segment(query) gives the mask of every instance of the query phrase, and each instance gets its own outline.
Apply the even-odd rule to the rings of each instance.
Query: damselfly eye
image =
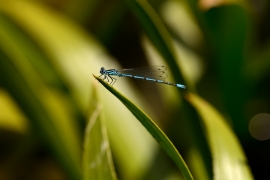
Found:
[[[105,68],[103,66],[100,70],[100,74],[104,74]]]

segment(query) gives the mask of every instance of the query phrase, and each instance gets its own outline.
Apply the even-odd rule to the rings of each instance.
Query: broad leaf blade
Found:
[[[62,93],[58,91],[48,87],[40,75],[38,71],[30,62],[38,57],[37,56],[33,49],[21,48],[30,42],[24,43],[29,38],[22,38],[23,34],[19,32],[16,25],[12,24],[12,22],[7,20],[4,16],[0,16],[0,24],[2,25],[0,29],[0,78],[1,84],[10,94],[20,107],[24,114],[25,114],[37,136],[42,137],[43,143],[46,146],[52,151],[63,167],[66,171],[70,179],[81,179],[80,158],[80,153],[81,153],[79,144],[80,140],[77,125],[72,110],[67,107],[69,103]],[[39,54],[40,61],[46,59],[45,54]]]
[[[253,179],[248,165],[247,164],[247,160],[237,138],[229,126],[225,122],[225,118],[219,113],[208,103],[198,96],[191,93],[188,93],[185,97],[194,107],[197,110],[201,117],[206,129],[206,134],[211,151],[213,159],[213,163],[214,179],[217,180],[225,179],[228,180],[244,180]]]
[[[36,56],[33,60],[38,63],[44,60],[47,66],[41,64],[41,68],[49,66],[49,72],[51,68],[57,76],[54,76],[47,71],[45,73],[36,66],[34,67],[41,77],[48,79],[47,82],[55,84],[62,83],[61,87],[68,90],[68,96],[74,100],[75,105],[82,114],[87,113],[89,96],[93,90],[92,81],[95,81],[91,75],[93,72],[97,72],[105,64],[110,64],[111,67],[120,68],[116,61],[109,56],[104,49],[90,34],[85,32],[79,25],[73,22],[61,13],[56,12],[40,3],[29,1],[12,1],[0,0],[0,2],[5,2],[5,5],[0,6],[1,11],[27,34],[37,45],[36,49],[29,48],[34,52],[38,52],[37,50],[39,47],[43,56]],[[151,137],[144,137],[145,130],[135,122],[128,128],[123,128],[119,127],[117,118],[122,117],[131,119],[125,122],[128,124],[134,117],[126,111],[116,116],[115,113],[105,110],[103,115],[111,118],[105,124],[109,123],[108,128],[111,144],[114,149],[115,157],[118,162],[119,174],[125,179],[131,179],[130,177],[138,179],[146,172],[153,157],[156,145]],[[125,91],[128,91],[128,94],[136,98],[138,102],[142,102],[142,98],[138,95],[132,87],[128,86]],[[104,110],[112,103],[107,100],[106,94],[102,96],[106,101],[104,103]],[[133,146],[134,142],[141,142],[141,144],[134,149]],[[123,137],[127,134],[131,134],[132,138]],[[120,112],[124,107],[120,107],[115,111]],[[23,44],[23,47],[28,47],[28,44]],[[80,146],[71,146],[75,148],[80,148]],[[54,80],[58,76],[59,81]],[[21,48],[23,52],[28,51]],[[84,119],[78,118],[79,121]],[[74,120],[73,123],[79,122]],[[118,143],[120,141],[123,143]]]
[[[179,153],[172,143],[159,127],[140,109],[134,104],[124,96],[107,83],[105,82],[100,78],[94,75],[95,78],[108,90],[120,100],[131,112],[140,122],[147,130],[156,140],[161,146],[165,151],[172,159],[176,164],[182,173],[186,180],[187,179],[193,179],[193,178],[187,166]]]

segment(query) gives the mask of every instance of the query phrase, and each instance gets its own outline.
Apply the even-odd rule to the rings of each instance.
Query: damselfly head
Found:
[[[101,73],[103,75],[105,72],[106,71],[104,67],[101,67],[100,71],[100,75]]]

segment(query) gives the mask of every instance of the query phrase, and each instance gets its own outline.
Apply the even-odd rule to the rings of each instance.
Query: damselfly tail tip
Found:
[[[177,84],[177,87],[181,88],[186,89],[186,86],[181,84]]]

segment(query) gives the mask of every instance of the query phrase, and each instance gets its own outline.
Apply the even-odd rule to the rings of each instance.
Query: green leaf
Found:
[[[0,69],[0,78],[1,84],[10,94],[20,107],[20,108],[27,117],[33,130],[42,141],[44,146],[48,147],[54,154],[65,170],[70,179],[81,179],[80,159],[81,153],[78,129],[73,112],[68,106],[70,102],[67,99],[64,94],[52,88],[48,87],[36,68],[32,63],[35,60],[43,61],[47,57],[43,54],[36,55],[35,49],[27,48],[21,48],[32,43],[28,38],[22,38],[25,34],[22,33],[16,25],[3,16],[0,16]],[[35,59],[40,56],[42,58]]]
[[[100,78],[94,75],[93,75],[102,85],[121,101],[131,112],[141,123],[147,130],[155,139],[172,159],[176,164],[182,173],[186,180],[187,179],[193,179],[193,178],[187,166],[179,153],[172,143],[159,127],[140,109],[134,104],[124,96],[107,83],[105,82]]]
[[[178,58],[175,52],[175,49],[173,45],[172,40],[169,33],[166,28],[157,14],[148,2],[144,0],[125,0],[141,24],[147,35],[153,44],[163,57],[168,64],[170,68],[174,78],[176,82],[180,82],[186,85],[188,89],[195,92],[195,88],[193,84],[189,81],[187,79],[184,74],[182,74],[177,63],[178,62],[177,58]]]
[[[7,129],[22,133],[22,134],[26,133],[29,128],[29,123],[28,125],[27,119],[21,111],[10,95],[4,90],[0,88],[0,110],[1,108],[0,115],[0,129]]]
[[[84,144],[83,161],[83,170],[84,180],[105,180],[103,179],[110,180],[115,180],[117,179],[112,160],[111,152],[108,138],[106,125],[103,118],[100,116],[102,109],[102,105],[98,103],[92,99],[91,102],[91,110],[95,103],[96,106],[89,119],[89,121],[85,130]]]
[[[252,24],[247,10],[241,6],[230,4],[232,5],[223,6],[209,10],[205,14],[206,19],[207,21],[208,33],[211,34],[208,39],[211,44],[211,48],[213,48],[215,63],[218,74],[218,80],[221,87],[220,95],[224,97],[224,104],[229,115],[234,118],[232,119],[236,133],[242,137],[249,135],[248,128],[248,123],[242,115],[242,107],[246,105],[251,90],[243,76],[243,67],[248,60],[246,59],[247,55],[245,54],[249,43],[252,38],[250,28]]]
[[[140,179],[145,176],[152,164],[156,156],[158,145],[156,142],[140,123],[136,119],[125,106],[106,89],[92,76],[91,77],[95,83],[94,85],[98,90],[97,92],[99,99],[103,106],[103,113],[107,128],[110,141],[111,147],[113,151],[114,159],[117,164],[117,168],[119,175],[123,179]],[[141,95],[132,84],[128,82],[129,78],[124,78],[116,84],[115,83],[115,87],[119,87],[123,92],[138,105],[144,109],[147,113],[151,114],[149,107],[144,104],[145,102]],[[118,66],[111,66],[118,68]],[[156,114],[152,114],[153,116]]]
[[[214,179],[217,180],[223,179],[230,180],[244,180],[253,179],[253,178],[248,165],[247,164],[247,160],[237,138],[231,129],[226,122],[224,117],[219,113],[210,105],[200,97],[191,93],[187,93],[185,97],[194,107],[198,112],[202,119],[202,123],[203,123],[206,129],[206,134],[207,138],[211,151],[213,159],[213,167]]]
[[[83,28],[60,13],[48,8],[42,4],[31,1],[12,1],[0,0],[4,5],[0,6],[0,10],[17,26],[19,26],[28,38],[34,40],[35,48],[29,47],[29,43],[20,43],[20,47],[21,51],[27,54],[28,50],[32,52],[27,57],[36,70],[46,83],[57,85],[60,81],[56,81],[56,77],[64,84],[61,87],[68,91],[66,95],[74,100],[73,104],[81,113],[83,117],[88,110],[89,96],[93,90],[93,85],[97,81],[90,75],[95,72],[98,72],[100,68],[106,64],[116,68],[120,68],[116,61],[108,55],[104,49],[95,39],[90,33],[86,33]],[[101,91],[104,104],[105,114],[107,127],[116,160],[117,158],[119,174],[126,179],[134,178],[139,179],[147,170],[154,155],[156,145],[152,138],[143,136],[146,132],[137,122],[133,122],[129,128],[122,128],[117,124],[119,117],[129,118],[130,122],[135,117],[127,111],[123,112],[122,109],[126,107],[120,107],[116,110],[123,113],[117,115],[105,108],[110,107],[112,102],[109,102],[107,96],[109,96],[113,99],[117,100],[109,94],[103,93],[104,89]],[[143,100],[134,89],[129,86],[124,89],[130,95],[136,98],[137,102],[142,104]],[[48,65],[41,64],[39,69],[33,62],[39,63],[44,61]],[[135,148],[133,147],[134,141],[142,143]],[[39,51],[43,54],[40,56],[33,56],[33,54]],[[71,121],[74,123],[85,120],[82,118]],[[18,37],[13,35],[18,45]],[[127,134],[131,134],[132,138],[126,138]],[[52,74],[50,68],[54,70],[56,75]],[[82,146],[72,146],[79,149]],[[74,171],[68,170],[69,174]],[[48,71],[45,67],[49,66]],[[124,122],[128,124],[129,120]],[[123,82],[127,83],[123,78]]]
[[[86,33],[80,26],[61,14],[48,8],[42,4],[30,1],[10,1],[0,0],[3,4],[0,8],[1,13],[5,16],[17,26],[22,29],[26,36],[35,43],[29,48],[29,43],[20,46],[21,49],[27,49],[26,54],[27,58],[29,56],[27,51],[31,51],[32,62],[39,63],[42,68],[46,70],[47,66],[56,72],[56,76],[47,71],[49,77],[55,81],[59,78],[68,90],[77,106],[83,113],[87,111],[87,97],[92,88],[91,83],[91,71],[101,67],[100,66],[99,62],[94,60],[98,58],[102,62],[103,53],[102,48],[98,46],[95,40],[86,34]],[[42,56],[34,56],[37,48],[42,54]],[[41,69],[36,70],[41,74],[46,74]],[[45,61],[45,64],[40,62]]]

